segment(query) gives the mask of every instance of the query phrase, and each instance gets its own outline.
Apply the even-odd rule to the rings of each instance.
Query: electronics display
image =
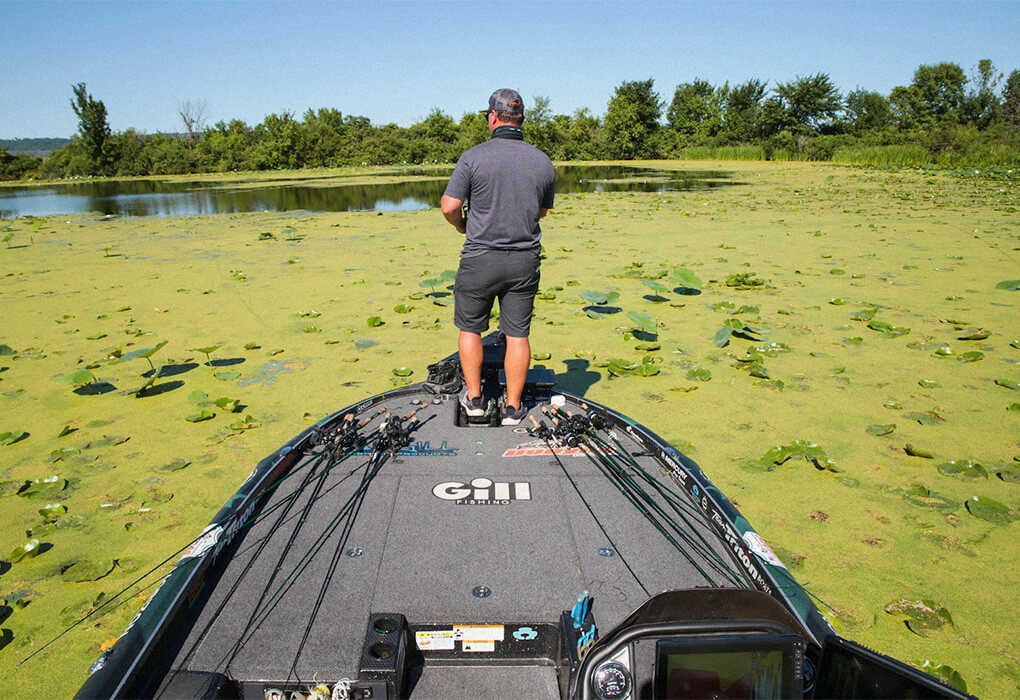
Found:
[[[741,635],[713,635],[666,638],[656,641],[654,696],[657,700],[679,700],[687,698],[708,698],[754,700],[800,697],[803,691],[804,640],[796,634],[747,634]]]

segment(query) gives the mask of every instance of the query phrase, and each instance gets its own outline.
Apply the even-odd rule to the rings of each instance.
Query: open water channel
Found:
[[[97,213],[106,215],[171,217],[261,211],[406,211],[437,207],[452,168],[408,170],[384,173],[408,178],[397,182],[370,184],[345,184],[345,177],[327,178],[316,176],[287,180],[285,184],[262,181],[231,180],[203,181],[144,179],[74,182],[34,186],[0,187],[0,219],[27,216],[42,217],[63,214]],[[704,171],[668,171],[617,165],[567,166],[556,168],[558,193],[589,192],[664,192],[702,189],[734,184],[729,173]]]

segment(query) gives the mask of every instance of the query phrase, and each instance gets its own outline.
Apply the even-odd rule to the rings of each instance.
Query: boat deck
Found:
[[[498,625],[501,638],[472,640],[472,628],[461,628],[460,637],[425,640],[440,651],[445,644],[485,665],[507,648],[554,627],[583,591],[591,593],[593,619],[600,630],[609,630],[653,594],[668,589],[704,587],[749,587],[725,547],[685,491],[663,475],[663,464],[625,433],[615,435],[621,446],[683,501],[687,535],[710,543],[707,557],[685,544],[686,556],[640,513],[583,448],[552,448],[527,432],[528,420],[517,427],[459,426],[457,397],[421,393],[387,400],[382,407],[397,417],[418,410],[410,444],[385,461],[364,490],[359,490],[372,462],[367,449],[335,464],[316,451],[306,454],[222,555],[230,558],[189,630],[180,630],[183,641],[171,667],[175,671],[219,672],[238,680],[305,683],[358,677],[371,613],[403,614],[411,629],[454,630],[455,625]],[[428,697],[454,685],[473,697],[514,694],[518,697],[552,694],[537,688],[556,683],[552,669],[533,668],[531,674],[486,675],[489,691],[472,681],[470,666],[425,672],[411,683],[411,693]],[[356,417],[371,420],[361,431],[370,436],[384,419],[376,405]],[[662,494],[646,489],[658,503],[665,504]],[[511,676],[526,687],[508,687]],[[570,402],[561,410],[584,411]],[[536,406],[531,413],[549,423]]]

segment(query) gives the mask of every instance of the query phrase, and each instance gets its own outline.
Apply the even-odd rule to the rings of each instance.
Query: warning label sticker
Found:
[[[416,645],[419,650],[453,650],[455,647],[455,640],[453,634],[453,630],[430,630],[426,631],[417,631],[415,634]]]
[[[465,652],[493,652],[495,648],[495,641],[469,641],[465,640],[462,644],[462,650]]]
[[[504,641],[504,625],[454,625],[452,632],[454,640],[473,641]]]

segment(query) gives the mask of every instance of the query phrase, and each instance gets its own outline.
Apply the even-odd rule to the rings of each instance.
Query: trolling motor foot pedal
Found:
[[[485,413],[481,416],[471,416],[467,414],[463,406],[457,401],[456,408],[457,411],[455,424],[459,427],[475,427],[498,426],[500,423],[499,406],[495,399],[489,398],[485,400]]]

